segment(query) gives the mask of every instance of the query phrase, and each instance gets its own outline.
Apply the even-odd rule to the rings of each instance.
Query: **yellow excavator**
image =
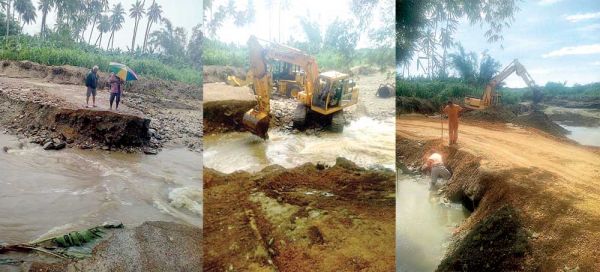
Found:
[[[499,84],[514,72],[523,79],[527,86],[533,90],[533,101],[536,105],[541,99],[541,91],[523,65],[516,59],[507,66],[486,85],[482,98],[468,97],[465,98],[465,106],[470,109],[478,110],[482,110],[492,106],[500,104],[500,100],[501,96],[496,92],[496,86]]]
[[[296,83],[297,90],[292,96],[297,100],[298,104],[292,119],[294,127],[304,127],[309,111],[331,118],[331,129],[335,131],[342,131],[345,123],[343,109],[357,103],[359,91],[355,83],[350,79],[349,75],[334,71],[330,71],[319,74],[317,62],[315,58],[297,49],[276,43],[260,40],[252,35],[248,41],[250,67],[248,73],[247,81],[251,80],[253,89],[257,100],[257,106],[244,114],[243,121],[244,126],[251,132],[260,137],[266,139],[271,117],[270,112],[270,97],[273,86],[272,74],[269,70],[269,61],[273,60],[290,64],[298,67],[302,76],[297,78],[300,82]]]

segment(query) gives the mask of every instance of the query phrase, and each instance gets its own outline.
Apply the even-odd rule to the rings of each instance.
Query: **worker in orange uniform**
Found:
[[[443,110],[444,113],[448,116],[449,126],[449,145],[452,145],[457,143],[458,135],[459,113],[464,109],[458,105],[453,103],[452,101],[448,101],[446,106]]]

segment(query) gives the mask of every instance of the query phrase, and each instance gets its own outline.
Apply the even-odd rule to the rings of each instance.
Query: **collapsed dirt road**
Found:
[[[204,173],[204,271],[394,271],[394,172],[387,170],[365,170],[344,159],[339,158],[333,167],[308,163],[297,168],[287,169],[277,166],[270,166],[255,174],[240,172],[226,175],[207,168]]]
[[[515,209],[528,236],[529,250],[514,269],[550,271],[566,268],[578,268],[582,271],[600,271],[600,189],[600,154],[597,149],[578,145],[570,141],[557,138],[535,129],[518,127],[510,124],[477,122],[462,123],[459,128],[458,148],[442,146],[440,141],[441,127],[440,120],[418,116],[402,116],[397,119],[398,160],[405,165],[415,165],[422,162],[422,158],[410,154],[417,153],[423,155],[432,149],[443,150],[454,175],[449,184],[449,195],[458,193],[471,199],[476,207],[475,211],[461,230],[468,232],[502,207],[507,205]],[[447,130],[443,136],[447,142]]]
[[[201,151],[202,121],[202,110],[201,106],[202,92],[201,86],[195,86],[174,82],[143,78],[126,86],[118,111],[109,109],[108,92],[106,82],[107,74],[101,72],[96,108],[86,108],[84,78],[88,70],[86,68],[67,66],[46,66],[26,61],[19,62],[3,61],[0,67],[0,102],[3,106],[0,110],[0,124],[13,133],[29,137],[32,141],[43,145],[51,141],[66,147],[95,148],[125,150],[142,147],[149,147],[152,154],[165,145],[178,146],[184,145],[193,150]]]

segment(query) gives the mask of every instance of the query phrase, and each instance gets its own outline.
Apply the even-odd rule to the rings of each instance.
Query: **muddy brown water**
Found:
[[[393,119],[381,121],[366,117],[362,117],[349,123],[344,129],[343,133],[321,132],[317,135],[308,135],[304,133],[292,134],[282,131],[270,130],[267,142],[247,132],[238,132],[210,135],[204,135],[204,166],[226,173],[242,170],[254,172],[270,165],[277,164],[287,168],[297,166],[307,162],[334,164],[337,157],[344,157],[364,167],[380,165],[394,170],[395,162],[394,152],[395,140],[395,125]]]
[[[468,211],[459,204],[450,203],[440,198],[437,193],[429,190],[428,178],[420,176],[398,174],[396,192],[396,271],[434,271],[442,259],[450,243],[452,232],[468,217]]]
[[[0,147],[9,147],[8,152],[0,151],[0,243],[20,243],[61,234],[69,231],[91,227],[109,221],[118,221],[130,226],[138,225],[145,221],[158,220],[178,222],[197,226],[201,226],[202,208],[201,170],[202,160],[201,154],[182,148],[165,149],[156,156],[99,151],[68,149],[57,151],[45,151],[37,145],[25,143],[21,148],[20,140],[13,136],[0,134]]]
[[[558,123],[570,132],[567,137],[583,145],[598,146],[600,147],[600,127],[587,127],[569,126],[562,123]]]

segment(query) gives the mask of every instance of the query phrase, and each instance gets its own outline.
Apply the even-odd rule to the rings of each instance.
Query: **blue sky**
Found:
[[[488,43],[484,36],[485,29],[478,24],[472,25],[466,22],[460,24],[456,33],[456,40],[462,43],[466,50],[480,53],[487,49],[492,57],[499,60],[503,67],[516,58],[525,66],[538,85],[544,85],[547,81],[560,82],[566,81],[568,86],[577,83],[583,84],[600,81],[600,0],[527,0],[519,3],[520,9],[512,26],[504,31],[504,40],[497,43]],[[525,85],[518,76],[512,75],[505,81],[508,87],[524,87]]]

